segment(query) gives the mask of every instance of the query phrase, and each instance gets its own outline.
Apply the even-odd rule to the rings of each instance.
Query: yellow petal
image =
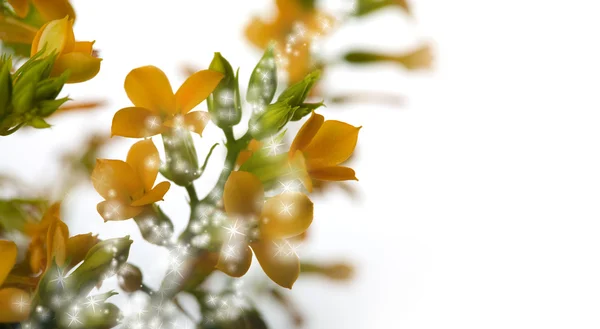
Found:
[[[228,275],[234,277],[241,277],[247,273],[251,265],[252,259],[252,251],[248,245],[241,243],[235,243],[233,244],[226,244],[222,247],[216,268]]]
[[[358,137],[358,133],[361,127],[355,127],[346,123],[334,120],[327,120],[321,127],[308,146],[304,148],[303,152],[306,160],[309,172],[316,169],[335,166],[343,162],[349,158],[355,149]]]
[[[137,199],[131,203],[131,206],[141,206],[154,203],[155,202],[163,200],[164,195],[166,194],[170,187],[170,182],[165,181],[158,184],[151,190],[142,196],[141,198]]]
[[[27,0],[8,0],[8,2],[12,7],[17,15],[21,18],[25,18],[27,15],[29,11],[29,1]]]
[[[76,15],[73,8],[68,0],[32,0],[34,5],[41,15],[46,21],[51,20],[59,19],[67,16],[73,20],[76,18]]]
[[[39,239],[34,239],[30,244],[28,250],[28,255],[30,268],[32,273],[36,274],[40,272],[45,268],[46,264],[46,254],[44,248],[43,242]]]
[[[68,228],[65,223],[60,220],[55,220],[50,226],[48,230],[46,241],[47,251],[46,259],[47,261],[46,268],[50,267],[54,260],[58,266],[62,266],[65,264],[67,253],[67,240],[69,236]]]
[[[147,139],[139,141],[132,145],[127,155],[126,161],[133,169],[137,174],[143,185],[144,191],[150,191],[154,185],[154,183],[159,172],[160,162],[158,151],[151,139]]]
[[[279,285],[285,288],[291,289],[298,277],[300,272],[300,261],[292,246],[285,240],[271,241],[267,240],[251,244],[251,247],[265,274],[272,280]]]
[[[32,44],[38,30],[33,27],[28,25],[13,18],[0,15],[0,40],[5,42],[27,44]]]
[[[202,136],[202,133],[207,124],[210,120],[210,116],[208,112],[202,111],[196,111],[185,114],[184,116],[178,115],[172,119],[165,121],[164,126],[173,128],[180,127],[196,133]]]
[[[70,53],[64,54],[58,57],[53,66],[51,74],[53,76],[58,76],[69,69],[70,72],[66,83],[78,83],[90,80],[96,76],[100,69],[102,59],[80,52],[72,52]]]
[[[184,114],[189,112],[207,98],[212,93],[224,76],[222,73],[211,70],[203,70],[195,73],[186,79],[185,81],[176,92],[176,103],[180,113]]]
[[[316,170],[310,171],[310,176],[315,179],[320,180],[329,181],[333,181],[358,180],[355,175],[355,171],[351,168],[340,166],[336,166],[334,167],[329,167],[321,168]]]
[[[75,52],[83,53],[85,54],[92,55],[93,51],[93,46],[95,42],[96,41],[79,41],[75,42],[74,47],[72,51]]]
[[[137,207],[131,206],[125,202],[118,200],[114,199],[112,200],[105,201],[98,203],[97,208],[98,213],[101,215],[105,222],[108,221],[117,221],[129,219],[134,217],[141,213],[144,209],[144,206]]]
[[[0,323],[12,323],[21,322],[27,320],[29,316],[31,302],[29,294],[22,290],[15,288],[5,288],[0,290]]]
[[[138,107],[127,107],[118,111],[113,118],[111,130],[111,137],[115,135],[124,137],[137,138],[151,137],[164,131],[163,123],[158,115],[144,108]]]
[[[45,53],[48,54],[55,52],[59,54],[71,51],[74,45],[74,39],[72,27],[72,24],[67,17],[51,21],[42,26],[35,36],[31,51],[31,56],[40,51],[45,47]]]
[[[143,184],[131,166],[125,162],[119,160],[97,159],[95,168],[92,173],[92,183],[97,192],[104,198],[108,200],[112,199],[127,200],[138,194],[143,194]]]
[[[302,193],[296,192],[288,192],[276,196],[267,200],[264,207],[261,217],[260,228],[261,238],[274,239],[279,239],[292,237],[302,233],[311,225],[313,218],[313,203],[307,196]]]
[[[300,151],[296,151],[294,156],[290,161],[291,170],[294,176],[290,179],[297,179],[302,182],[308,192],[311,193],[313,189],[313,183],[306,166],[306,162],[302,152]]]
[[[145,108],[157,114],[177,114],[175,99],[169,80],[163,71],[154,66],[144,66],[132,70],[126,77],[124,85],[125,90],[129,98],[135,106]]]
[[[14,266],[16,262],[17,252],[17,247],[15,243],[11,241],[0,240],[0,287]]]
[[[290,157],[294,157],[296,150],[302,150],[308,146],[323,124],[324,122],[324,118],[322,115],[318,114],[313,111],[311,115],[298,132],[292,143],[290,147],[289,153]]]
[[[72,267],[83,261],[88,251],[95,245],[99,242],[97,235],[92,235],[92,232],[87,234],[82,234],[73,236],[68,239],[67,244],[67,255],[70,260],[69,266]]]
[[[262,207],[264,196],[264,189],[259,179],[251,173],[238,171],[232,171],[224,187],[223,199],[226,212],[231,215],[259,215]]]

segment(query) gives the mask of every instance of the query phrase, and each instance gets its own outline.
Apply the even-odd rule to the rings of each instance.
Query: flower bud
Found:
[[[250,77],[246,99],[252,105],[255,112],[260,111],[267,105],[271,103],[277,88],[277,67],[274,55],[273,45],[270,45],[266,50],[263,56],[254,69]]]
[[[198,159],[194,143],[190,132],[185,129],[178,129],[163,133],[162,136],[166,157],[166,165],[161,168],[161,173],[168,179],[178,185],[182,186],[186,186],[190,184],[200,176]]]
[[[131,264],[127,263],[119,270],[118,275],[118,282],[119,286],[123,291],[131,293],[136,291],[140,289],[142,285],[143,280],[143,276],[141,271],[138,267]]]
[[[301,263],[301,273],[306,274],[310,273],[313,274],[319,274],[336,281],[345,281],[351,279],[354,273],[354,269],[352,265],[345,263],[338,263],[322,265],[318,264],[310,263]]]
[[[301,106],[304,101],[308,96],[312,88],[319,79],[320,77],[320,71],[316,70],[305,76],[305,78],[292,85],[282,92],[278,98],[278,101],[286,101],[291,107]]]
[[[127,236],[123,238],[117,238],[105,240],[100,242],[90,249],[83,262],[69,277],[69,283],[72,290],[83,296],[87,295],[94,287],[97,283],[101,281],[111,274],[118,270],[119,267],[126,262],[132,241]]]
[[[211,119],[215,124],[221,128],[231,127],[239,123],[242,115],[240,96],[238,81],[239,69],[238,74],[234,74],[233,70],[229,62],[217,51],[209,67],[209,69],[225,74],[223,78],[209,97],[207,101],[208,110],[211,115]]]
[[[298,107],[293,107],[286,101],[278,101],[278,102],[268,105],[262,113],[253,115],[249,121],[250,133],[254,139],[261,140],[277,133],[291,120]]]
[[[405,12],[410,13],[410,8],[408,4],[407,0],[359,0],[357,3],[357,8],[353,14],[356,16],[363,16],[383,8],[391,6],[398,6],[402,8]]]
[[[302,119],[305,116],[309,114],[313,111],[321,107],[322,106],[324,106],[324,102],[319,102],[321,103],[303,103],[294,113],[292,117],[291,121],[298,121]]]
[[[35,91],[35,100],[39,101],[44,100],[54,100],[58,96],[67,80],[68,76],[68,73],[64,73],[58,77],[46,79],[40,82],[37,87]]]
[[[41,116],[42,117],[46,117],[52,114],[62,105],[69,100],[68,96],[63,98],[52,100],[48,100],[40,101],[37,106],[38,108],[37,114]]]

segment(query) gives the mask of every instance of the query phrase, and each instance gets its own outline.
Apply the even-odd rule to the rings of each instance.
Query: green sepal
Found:
[[[303,103],[294,113],[292,117],[291,121],[298,121],[315,110],[323,106],[325,106],[323,101],[319,103]]]
[[[49,128],[52,126],[45,121],[45,120],[40,117],[34,117],[28,121],[28,125],[34,128],[39,129],[44,129]]]
[[[12,99],[12,88],[13,90],[12,82],[12,78],[10,72],[12,68],[12,58],[3,56],[1,60],[0,77],[0,120],[9,113]]]
[[[55,78],[51,78],[44,80],[39,83],[35,92],[34,98],[38,101],[45,100],[50,100],[54,99],[58,96],[65,84],[69,76],[69,72],[63,72],[61,75]]]

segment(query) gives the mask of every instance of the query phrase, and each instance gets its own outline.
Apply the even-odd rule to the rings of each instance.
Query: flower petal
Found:
[[[92,233],[87,234],[80,234],[69,238],[67,242],[67,254],[70,261],[69,266],[73,267],[82,261],[85,257],[88,251],[101,240],[97,239],[97,235],[92,235]]]
[[[113,118],[111,130],[111,137],[115,135],[132,138],[139,138],[150,137],[162,133],[164,129],[162,121],[158,115],[144,108],[138,107],[127,107],[118,111]]]
[[[97,208],[98,213],[103,217],[104,221],[117,221],[129,219],[134,217],[141,213],[144,209],[144,206],[138,207],[131,206],[124,202],[119,200],[114,199],[112,200],[105,201],[98,203]]]
[[[174,119],[169,120],[165,121],[164,126],[173,128],[180,127],[196,133],[202,136],[202,133],[207,124],[210,120],[210,116],[208,112],[202,111],[196,111],[185,114],[184,116],[179,115],[175,116]]]
[[[361,127],[356,127],[340,121],[332,120],[327,120],[321,127],[308,146],[305,147],[303,151],[309,171],[320,168],[336,166],[349,158],[355,149],[358,137],[358,133]]]
[[[264,198],[264,189],[259,179],[251,173],[239,171],[232,171],[224,187],[224,191],[223,195],[225,211],[230,215],[256,215],[260,214]]]
[[[296,151],[294,156],[290,161],[291,171],[293,175],[292,179],[298,179],[304,186],[309,193],[311,193],[313,189],[313,183],[306,166],[306,162],[302,152],[300,151]]]
[[[13,288],[0,289],[0,323],[13,323],[25,321],[29,316],[31,303],[29,294],[21,289]]]
[[[338,166],[333,167],[328,167],[322,168],[315,170],[310,171],[310,176],[315,179],[319,180],[330,181],[337,181],[354,180],[358,181],[355,175],[355,171],[348,167]]]
[[[216,268],[228,275],[234,277],[242,277],[250,268],[252,260],[252,251],[248,245],[241,243],[237,243],[233,244],[226,244],[222,247]]]
[[[73,20],[76,18],[76,15],[73,8],[68,0],[32,0],[33,4],[40,13],[42,17],[46,20],[53,20],[62,18],[66,16]]]
[[[125,90],[129,98],[135,106],[145,108],[157,114],[176,114],[177,112],[175,100],[175,96],[169,81],[164,72],[155,66],[143,66],[130,71],[126,78],[124,85]]]
[[[79,41],[75,42],[74,47],[72,51],[75,52],[83,53],[85,54],[92,55],[93,51],[93,46],[95,42],[96,41]]]
[[[29,11],[29,1],[27,0],[8,0],[8,2],[14,10],[17,15],[21,18],[25,18],[27,15]]]
[[[273,24],[267,24],[261,19],[257,17],[253,17],[251,22],[246,26],[245,33],[246,38],[253,44],[260,48],[266,48],[270,41],[275,39],[274,26]]]
[[[145,191],[150,191],[154,185],[154,183],[159,172],[160,162],[158,151],[151,139],[147,139],[139,141],[132,145],[127,155],[126,161],[133,169],[135,171],[142,182]]]
[[[272,241],[266,240],[251,244],[251,247],[265,274],[272,280],[279,285],[285,288],[291,289],[298,277],[300,272],[300,262],[298,257],[286,240]]]
[[[132,167],[124,161],[119,160],[97,159],[95,168],[92,173],[92,183],[97,192],[105,199],[113,199],[128,200],[136,194],[143,194],[143,186]]]
[[[181,114],[184,114],[189,112],[203,101],[212,93],[224,76],[222,73],[211,70],[201,70],[187,78],[177,91],[175,96],[178,109]]]
[[[48,54],[55,52],[59,54],[72,50],[74,43],[74,38],[72,26],[72,22],[66,17],[65,18],[53,20],[47,23],[40,28],[36,34],[31,50],[31,56],[40,51],[45,47],[45,53]]]
[[[66,83],[80,83],[94,78],[100,70],[101,63],[102,59],[80,52],[73,52],[65,54],[58,57],[53,66],[51,76],[58,76],[69,69],[70,72]]]
[[[16,262],[17,252],[17,247],[15,243],[11,241],[0,240],[0,286],[2,285],[9,273],[10,273]]]
[[[311,225],[313,218],[313,203],[307,196],[302,193],[296,192],[288,192],[276,196],[270,199],[265,203],[261,218],[260,227],[261,238],[274,239],[289,238],[303,233]]]
[[[38,30],[33,27],[26,24],[14,18],[0,15],[0,39],[5,42],[27,44],[33,45],[33,41],[35,38]]]
[[[54,260],[58,266],[62,266],[65,264],[67,253],[67,241],[69,236],[69,232],[68,228],[65,223],[60,220],[55,220],[50,226],[47,233],[46,242],[47,253],[46,256],[46,262],[47,260],[46,268],[50,268]]]
[[[154,203],[155,202],[163,200],[164,195],[166,194],[170,187],[170,182],[165,181],[158,184],[151,190],[145,194],[140,198],[132,202],[131,205],[136,207]]]
[[[311,115],[298,132],[292,143],[290,147],[289,153],[290,157],[294,157],[296,150],[302,150],[308,146],[323,124],[324,122],[324,118],[322,115],[318,114],[313,111]]]

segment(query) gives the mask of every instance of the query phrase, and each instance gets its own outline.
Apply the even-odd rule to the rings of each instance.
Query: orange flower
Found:
[[[259,232],[258,238],[250,241],[244,238],[240,241],[231,235],[228,243],[222,249],[216,268],[231,276],[238,277],[245,275],[252,262],[252,250],[267,276],[280,286],[291,289],[300,272],[300,264],[299,259],[288,239],[302,234],[311,225],[313,218],[313,204],[306,195],[296,192],[287,192],[268,199],[264,202],[264,189],[259,179],[251,173],[235,171],[230,176],[225,184],[223,198],[225,211],[231,219],[235,219],[236,230],[231,229],[230,232],[237,232],[237,225],[241,222],[240,226],[249,226],[256,225]],[[252,220],[258,220],[257,225]]]
[[[0,240],[0,323],[20,322],[27,319],[30,311],[30,296],[28,292],[18,288],[8,286],[5,282],[16,263],[17,253],[17,247],[15,242]]]
[[[31,57],[43,49],[45,56],[54,52],[58,54],[51,73],[52,76],[58,76],[69,69],[70,72],[67,83],[76,83],[89,80],[96,76],[100,69],[100,65],[101,59],[93,56],[93,47],[94,41],[75,41],[73,29],[73,21],[67,17],[60,19],[51,21],[43,25],[36,34],[32,43],[31,50]]]
[[[300,168],[307,173],[304,183],[309,192],[312,191],[312,179],[330,181],[357,180],[354,170],[348,167],[339,166],[351,156],[355,148],[358,137],[358,133],[361,127],[355,127],[346,123],[334,120],[329,120],[325,121],[323,116],[313,112],[311,116],[301,128],[291,145],[288,155],[293,164]]]
[[[75,13],[72,6],[68,0],[8,0],[8,2],[13,8],[18,17],[25,18],[29,13],[30,7],[32,4],[44,21],[48,21],[62,18],[68,15],[71,18],[75,19]]]
[[[221,73],[210,70],[199,71],[190,76],[174,94],[169,81],[165,73],[155,66],[144,66],[132,70],[125,79],[124,88],[129,98],[136,107],[127,107],[120,110],[115,114],[112,124],[112,135],[134,138],[150,137],[164,132],[174,127],[181,126],[194,132],[201,134],[209,119],[208,113],[203,111],[189,112],[207,98],[217,86],[223,77]]]
[[[170,182],[162,182],[154,186],[155,181],[158,174],[160,162],[158,151],[151,140],[143,140],[134,144],[128,153],[126,161],[102,159],[98,159],[92,175],[93,188],[106,200],[97,205],[98,211],[105,221],[114,220],[123,220],[135,217],[143,211],[145,207],[162,199],[170,187]]]
[[[333,24],[334,18],[329,15],[312,8],[305,8],[299,1],[291,0],[276,0],[277,14],[272,21],[265,21],[259,18],[255,17],[247,27],[245,33],[248,40],[261,49],[265,49],[271,41],[277,41],[277,49],[286,67],[290,83],[296,82],[302,79],[312,68],[312,59],[310,55],[310,45],[312,36],[320,35],[326,33]]]

